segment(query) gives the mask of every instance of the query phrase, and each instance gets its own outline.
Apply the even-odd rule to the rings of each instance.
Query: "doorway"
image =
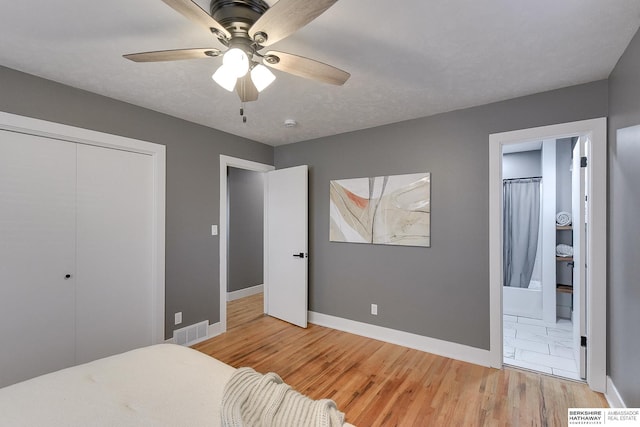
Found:
[[[222,155],[220,157],[220,225],[219,229],[220,233],[220,313],[220,332],[225,332],[227,329],[227,302],[229,291],[228,285],[229,281],[229,215],[229,188],[228,169],[233,168],[243,171],[250,171],[260,173],[264,173],[275,169],[273,166]],[[255,289],[243,292],[236,292],[235,296],[250,296]],[[266,306],[263,299],[263,312],[266,312]],[[263,227],[266,226],[266,221],[263,217]],[[267,242],[263,242],[263,252]],[[263,288],[263,295],[268,291]]]
[[[264,173],[232,167],[227,167],[228,184],[228,213],[227,220],[228,224],[227,233],[228,238],[227,257],[228,261],[227,300],[227,327],[232,329],[259,317],[264,313],[264,243]]]
[[[505,365],[575,380],[585,379],[579,368],[584,362],[579,358],[580,341],[573,338],[580,333],[579,293],[574,291],[574,264],[578,267],[584,264],[578,261],[580,254],[573,258],[574,241],[571,230],[584,228],[583,215],[572,215],[573,199],[580,198],[580,188],[573,189],[572,175],[581,171],[572,167],[573,148],[579,142],[576,137],[510,144],[503,146],[502,177],[503,185],[503,353]]]
[[[227,309],[226,305],[228,274],[228,189],[227,168],[232,167],[264,173],[264,246],[263,250],[264,258],[264,313],[306,329],[308,320],[308,165],[300,165],[276,170],[271,166],[221,155],[220,160],[220,321],[220,333],[227,331]]]
[[[586,273],[586,313],[583,340],[586,345],[586,380],[591,389],[602,392],[606,390],[606,236],[606,119],[602,118],[502,133],[490,135],[490,228],[490,291],[491,323],[490,352],[493,366],[501,368],[503,365],[505,333],[503,311],[503,204],[502,200],[503,180],[502,156],[504,148],[525,142],[530,143],[535,141],[554,140],[579,136],[589,139],[586,156],[589,160],[589,169],[586,179],[589,203],[586,214],[589,219],[586,225],[586,232],[588,236],[585,261],[589,268]],[[554,300],[552,317],[556,320],[556,305]],[[552,215],[555,221],[556,210],[554,205]],[[547,296],[551,295],[555,300],[556,292],[550,292]],[[546,239],[546,242],[555,241],[555,237]],[[555,225],[551,231],[556,233]],[[551,279],[556,286],[555,277]],[[547,320],[544,314],[542,321]],[[543,210],[543,215],[549,216]]]

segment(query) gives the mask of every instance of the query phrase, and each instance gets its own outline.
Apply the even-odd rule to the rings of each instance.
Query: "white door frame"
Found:
[[[592,142],[589,146],[587,154],[589,161],[588,192],[588,218],[587,231],[589,238],[587,281],[587,328],[589,341],[587,348],[587,383],[591,389],[600,392],[606,392],[606,302],[607,210],[607,125],[606,118],[594,119],[493,134],[489,135],[489,210],[490,298],[490,358],[492,367],[502,368],[503,364],[502,249],[502,149],[504,145],[555,138],[556,139],[581,135],[589,135]]]
[[[227,167],[233,167],[241,169],[259,172],[267,172],[275,169],[274,166],[251,161],[220,154],[220,200],[219,229],[219,271],[220,311],[219,333],[224,333],[227,329],[227,287],[228,273],[227,269],[228,251],[228,221],[227,216],[228,208],[227,204],[228,200]],[[264,218],[265,226],[264,239],[265,257],[268,242],[267,238],[266,227],[267,214],[266,209],[266,199],[265,197]],[[264,293],[268,292],[266,280],[264,286]]]
[[[152,227],[153,231],[152,278],[153,288],[152,339],[152,343],[161,343],[165,341],[164,333],[165,307],[165,208],[166,168],[166,148],[162,145],[61,124],[38,119],[0,112],[0,129],[39,136],[54,139],[150,155],[153,162],[153,209]]]

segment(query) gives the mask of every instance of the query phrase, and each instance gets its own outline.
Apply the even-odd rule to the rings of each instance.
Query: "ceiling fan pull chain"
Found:
[[[240,110],[240,114],[242,118],[242,122],[245,123],[247,122],[247,118],[244,114],[244,102],[242,102],[241,105]]]

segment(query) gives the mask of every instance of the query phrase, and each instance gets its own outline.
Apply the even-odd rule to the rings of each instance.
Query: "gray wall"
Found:
[[[396,329],[484,349],[489,349],[489,296],[488,173],[489,134],[506,131],[606,116],[608,92],[606,80],[410,121],[299,143],[276,147],[275,163],[278,168],[303,164],[310,165],[310,273],[309,304],[312,311]],[[430,248],[397,247],[329,242],[329,181],[335,179],[423,172],[431,172],[432,240]],[[370,303],[378,303],[379,316],[370,315]]]
[[[616,137],[617,130],[626,127],[640,125],[640,33],[637,33],[616,66],[609,79],[609,190],[608,301],[608,372],[628,407],[640,407],[640,327],[640,244],[640,225],[638,221],[640,210],[640,141],[620,143]]]
[[[264,191],[263,173],[230,167],[228,167],[228,225],[229,229],[228,248],[228,283],[227,290],[231,292],[263,284],[263,277]]]
[[[503,179],[525,178],[532,177],[541,177],[542,175],[541,150],[532,150],[530,151],[516,152],[503,154],[502,171],[502,175]]]
[[[165,334],[167,338],[172,337],[174,312],[183,311],[183,326],[207,319],[212,323],[219,321],[219,241],[217,236],[211,236],[211,225],[219,223],[219,155],[223,154],[269,164],[273,162],[273,147],[267,146],[166,115],[39,78],[0,66],[0,111],[12,113],[161,144],[167,146],[166,241],[166,301]]]

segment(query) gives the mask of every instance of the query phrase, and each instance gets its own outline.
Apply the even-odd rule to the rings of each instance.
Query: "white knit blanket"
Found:
[[[226,427],[326,427],[341,427],[344,422],[344,414],[338,411],[335,403],[330,399],[313,400],[299,393],[283,382],[281,378],[275,373],[260,374],[250,368],[238,368],[225,387],[221,407],[221,426]]]

